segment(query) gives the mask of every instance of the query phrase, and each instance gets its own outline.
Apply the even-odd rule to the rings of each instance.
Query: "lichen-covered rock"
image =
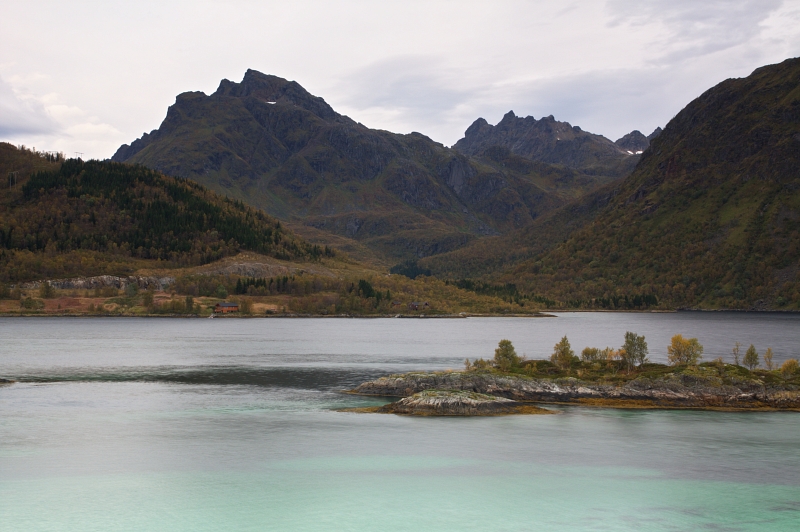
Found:
[[[483,416],[531,413],[551,413],[547,410],[508,399],[480,393],[466,391],[426,390],[378,408],[376,412],[410,415],[439,416]]]

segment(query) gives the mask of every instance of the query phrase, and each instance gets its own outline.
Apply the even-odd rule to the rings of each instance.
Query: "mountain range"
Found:
[[[144,167],[109,162],[70,160],[47,161],[40,154],[22,151],[3,143],[0,150],[16,156],[17,167],[41,167],[39,171],[22,174],[19,185],[0,191],[0,282],[14,282],[66,276],[128,273],[145,263],[168,267],[195,266],[210,263],[243,251],[252,251],[268,257],[297,262],[318,260],[334,253],[330,249],[313,245],[285,230],[277,220],[236,200],[223,198],[193,182],[163,175]]]
[[[638,161],[638,156],[649,144],[649,139],[636,130],[619,139],[616,143],[602,136],[583,131],[580,127],[557,121],[552,115],[538,120],[530,116],[523,118],[517,116],[510,110],[497,125],[492,126],[483,118],[478,119],[465,131],[465,136],[452,147],[465,155],[477,156],[496,146],[506,147],[513,154],[536,161],[578,169],[588,174],[622,177],[630,173]],[[651,137],[657,136],[658,129]]]
[[[310,94],[295,82],[249,70],[239,84],[224,79],[213,95],[191,92],[179,95],[159,128],[118,149],[111,160],[140,164],[167,174],[188,178],[286,221],[296,232],[318,243],[334,245],[360,259],[388,265],[454,250],[482,237],[503,234],[528,225],[536,218],[630,172],[639,157],[599,135],[592,135],[549,117],[541,120],[517,119],[510,112],[495,129],[518,141],[511,144],[483,136],[488,127],[471,126],[465,138],[450,149],[417,132],[405,135],[370,129],[334,111],[323,99]],[[541,125],[532,136],[529,124]],[[535,149],[536,142],[548,144],[545,148]]]
[[[331,243],[360,258],[386,265],[410,259],[418,260],[421,270],[448,279],[472,278],[485,283],[513,284],[515,288],[571,307],[618,308],[621,298],[669,307],[736,308],[798,308],[800,302],[798,221],[800,217],[800,59],[760,68],[747,78],[727,80],[708,90],[650,136],[635,130],[614,142],[553,118],[518,117],[509,111],[496,126],[478,118],[451,149],[417,133],[405,135],[370,129],[334,111],[320,98],[310,95],[296,83],[249,70],[240,84],[224,80],[215,94],[187,93],[179,95],[160,128],[117,150],[113,160],[137,163],[196,181],[277,216],[315,242]]]

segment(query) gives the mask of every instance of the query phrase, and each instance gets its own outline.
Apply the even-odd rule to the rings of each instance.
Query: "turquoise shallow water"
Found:
[[[430,339],[435,355],[425,354],[420,331],[391,330],[399,320],[373,325],[389,336],[383,344],[362,331],[353,333],[352,351],[346,348],[350,324],[372,327],[375,320],[341,320],[339,336],[325,331],[335,320],[299,320],[268,328],[275,320],[244,320],[216,329],[197,320],[0,320],[5,349],[0,356],[0,375],[13,375],[24,382],[0,388],[0,530],[99,530],[440,530],[555,531],[800,530],[800,413],[738,413],[561,408],[558,415],[460,419],[413,418],[340,412],[335,409],[382,402],[339,393],[363,379],[397,369],[432,369],[462,358],[458,327],[470,322],[471,336],[495,338],[522,327],[519,321],[447,320]],[[797,329],[772,323],[773,332],[788,345]],[[543,331],[527,331],[532,345]],[[441,338],[455,338],[451,350]]]

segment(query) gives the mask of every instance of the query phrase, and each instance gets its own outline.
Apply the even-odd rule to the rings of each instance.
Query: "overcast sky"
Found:
[[[648,135],[706,89],[727,78],[746,76],[757,67],[800,55],[800,0],[659,0],[415,1],[203,1],[138,0],[134,2],[4,0],[0,22],[0,140],[42,149],[84,153],[84,158],[109,158],[118,147],[159,126],[176,95],[186,91],[214,92],[222,78],[240,82],[247,68],[295,80],[312,93],[324,98],[336,110],[370,127],[405,133],[418,130],[449,147],[478,116],[496,124],[508,110],[538,118],[549,115],[615,140],[635,128]]]

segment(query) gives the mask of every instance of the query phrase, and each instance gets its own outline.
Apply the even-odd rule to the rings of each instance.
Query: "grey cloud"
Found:
[[[690,101],[719,80],[694,79],[689,82],[684,77],[676,77],[673,70],[665,68],[596,71],[561,77],[535,80],[516,84],[489,85],[450,89],[450,79],[442,70],[430,69],[420,72],[395,69],[386,65],[360,81],[358,94],[352,97],[352,105],[359,109],[374,107],[401,110],[403,121],[414,123],[417,130],[447,144],[455,143],[471,123],[480,116],[495,124],[509,109],[522,116],[531,115],[537,118],[550,115],[594,133],[605,135],[613,140],[635,129],[648,133],[658,126],[662,126]]]
[[[480,86],[452,88],[453,81],[446,70],[439,68],[434,60],[415,62],[406,59],[382,63],[346,81],[359,87],[345,98],[356,109],[379,108],[401,112],[395,122],[414,123],[416,130],[448,145],[454,144],[473,121],[480,116],[495,124],[509,109],[522,116],[531,115],[538,119],[552,114],[557,120],[569,122],[591,132],[607,136],[613,140],[635,129],[648,134],[658,126],[663,126],[689,102],[720,80],[695,78],[690,82],[673,68],[666,67],[643,69],[593,71],[569,76],[535,80],[514,84],[487,84]],[[415,68],[420,64],[425,66],[421,69]]]
[[[58,128],[42,106],[38,103],[22,100],[16,96],[10,86],[0,78],[0,135],[11,137],[18,135],[54,133]]]
[[[606,7],[612,15],[611,25],[642,25],[660,23],[666,28],[667,34],[661,41],[650,45],[663,51],[654,58],[654,64],[672,64],[686,59],[711,54],[746,43],[761,32],[760,24],[784,4],[782,0],[643,0],[609,0]]]
[[[566,121],[592,133],[601,134],[613,140],[635,129],[648,134],[658,126],[663,126],[689,102],[720,80],[698,77],[691,80],[676,76],[674,70],[661,68],[590,72],[550,79],[537,80],[501,87],[484,87],[462,95],[464,104],[460,116],[459,136],[446,139],[451,144],[462,136],[464,130],[479,116],[494,124],[510,109],[520,116],[531,115],[538,119],[552,114],[558,121]],[[431,127],[435,127],[436,116],[427,117]]]
[[[402,56],[380,61],[353,73],[342,82],[348,86],[346,99],[349,104],[359,108],[379,107],[387,109],[398,109],[411,116],[425,116],[431,113],[442,114],[469,98],[471,91],[453,88],[452,80],[458,77],[448,71],[437,58],[414,56]]]
[[[558,121],[567,121],[593,133],[605,135],[613,140],[635,129],[641,130],[647,134],[658,126],[664,126],[682,107],[708,87],[677,86],[667,69],[638,70],[592,72],[555,79],[538,81],[516,87],[512,93],[507,95],[508,101],[518,114],[530,114],[538,117],[553,115]]]

